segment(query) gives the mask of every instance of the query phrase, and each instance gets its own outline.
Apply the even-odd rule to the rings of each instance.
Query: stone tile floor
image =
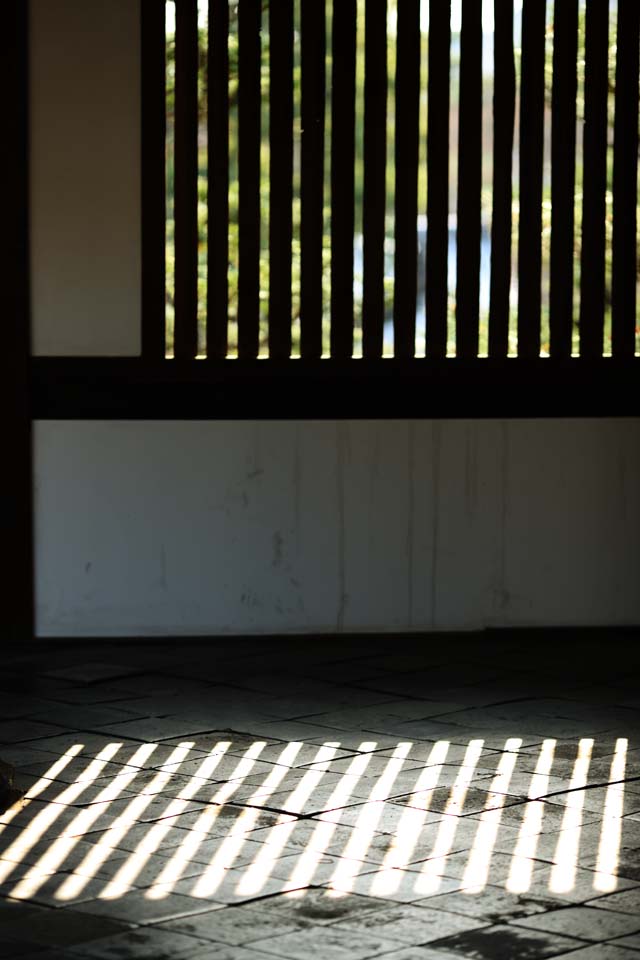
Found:
[[[6,657],[0,683],[0,758],[14,765],[25,799],[0,816],[0,958],[49,960],[89,958],[178,958],[182,960],[363,960],[370,957],[407,960],[574,957],[578,960],[640,960],[640,631],[602,630],[372,638],[220,639],[205,641],[40,642]]]

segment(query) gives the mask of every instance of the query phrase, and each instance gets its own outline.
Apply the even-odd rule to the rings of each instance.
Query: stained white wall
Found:
[[[640,420],[563,420],[559,421],[331,422],[295,423],[41,422],[35,428],[37,597],[38,634],[45,636],[450,629],[493,625],[640,623]],[[122,0],[31,0],[33,28],[32,140],[34,331],[37,353],[135,353],[139,345],[139,131],[137,2]],[[65,30],[83,50],[70,49]],[[93,102],[100,104],[99,122],[90,109]]]

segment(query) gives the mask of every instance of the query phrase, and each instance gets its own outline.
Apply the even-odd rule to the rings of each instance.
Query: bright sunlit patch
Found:
[[[311,847],[301,854],[286,886],[291,889],[300,889],[311,883],[318,865],[331,841],[338,823],[325,820],[319,822],[314,831]],[[338,810],[347,804],[352,795],[353,788],[359,779],[365,772],[371,758],[371,753],[378,745],[374,742],[363,742],[359,748],[360,753],[352,759],[346,771],[337,783],[330,796],[326,809]]]
[[[438,826],[438,831],[430,859],[426,861],[416,881],[415,888],[416,893],[424,895],[437,892],[440,885],[445,858],[451,850],[458,824],[458,815],[462,811],[469,786],[475,775],[475,769],[485,743],[482,739],[470,741],[461,766],[443,812],[443,817]]]
[[[594,883],[594,890],[605,893],[614,891],[617,886],[617,874],[622,828],[622,819],[624,811],[624,787],[621,782],[625,776],[628,739],[618,738],[610,769],[609,782],[606,795]]]
[[[438,741],[432,747],[426,767],[421,770],[412,799],[420,794],[422,809],[418,811],[409,804],[403,811],[390,847],[381,866],[381,871],[374,876],[371,891],[372,896],[389,896],[396,891],[401,882],[401,872],[390,869],[404,866],[410,862],[411,856],[420,837],[421,831],[427,816],[431,793],[436,787],[450,745],[449,741]]]
[[[84,744],[75,744],[70,748],[56,761],[47,770],[44,775],[29,788],[28,796],[21,804],[17,804],[2,815],[0,825],[0,835],[16,817],[20,815],[31,802],[52,785],[52,783],[74,758],[80,754],[84,748]]]
[[[66,836],[56,838],[35,864],[43,875],[55,872],[59,869],[77,844],[91,829],[102,814],[104,809],[102,805],[116,799],[133,781],[140,771],[135,769],[110,780],[107,784],[97,795],[93,803],[75,816],[65,831]],[[25,878],[11,892],[11,897],[24,898],[34,895],[46,879],[42,876],[39,883],[34,878]],[[155,744],[144,744],[134,754],[132,760],[134,764],[145,763],[155,749]],[[63,886],[56,892],[56,899],[64,900],[68,898]]]
[[[535,855],[543,821],[544,803],[533,798],[542,796],[547,792],[550,772],[553,763],[556,741],[552,739],[548,739],[543,742],[529,789],[529,798],[532,802],[526,805],[506,885],[508,891],[515,894],[526,893],[530,888]]]
[[[153,798],[153,791],[161,789],[169,781],[171,774],[164,772],[159,772],[152,781],[148,793],[135,796],[127,805],[125,809],[110,826],[107,832],[109,836],[100,839],[83,859],[77,871],[64,882],[58,893],[58,898],[64,900],[75,898],[81,893],[100,868],[112,854],[112,849],[125,838],[131,828],[144,812]],[[169,760],[173,763],[184,760],[194,746],[193,742],[183,742],[172,751]],[[114,889],[127,882],[120,878]]]
[[[246,752],[233,774],[234,783],[226,782],[209,801],[216,806],[204,810],[196,821],[194,827],[172,856],[160,875],[157,889],[151,888],[146,895],[148,899],[161,899],[169,894],[184,871],[186,865],[195,854],[225,804],[249,774],[255,762],[266,743],[260,742],[251,746]],[[260,809],[247,807],[239,814],[229,832],[203,872],[192,895],[200,897],[210,896],[217,890],[227,870],[232,866],[244,843],[246,833],[255,826],[260,815]],[[276,789],[288,772],[302,745],[298,742],[291,742],[285,747],[273,768],[263,783],[246,803],[263,803]]]
[[[0,864],[0,883],[5,883],[14,870],[15,864],[7,861],[20,862],[28,852],[32,850],[65,811],[68,805],[77,802],[83,793],[100,774],[106,765],[116,754],[121,747],[122,743],[110,743],[94,759],[89,762],[83,775],[83,779],[65,787],[55,800],[40,811],[3,853],[4,860]]]
[[[491,807],[482,813],[473,846],[471,850],[463,878],[464,893],[480,893],[487,884],[492,854],[497,838],[502,815],[502,807],[506,799],[509,785],[517,759],[517,752],[522,744],[522,739],[512,738],[505,743],[505,750],[498,765],[496,773],[489,790],[488,805]]]
[[[444,767],[450,748],[448,740],[434,743],[423,766],[404,772],[414,744],[398,742],[375,777],[369,773],[377,742],[361,742],[357,753],[341,761],[342,774],[331,772],[341,743],[327,741],[316,747],[313,761],[295,769],[303,742],[282,743],[279,757],[267,766],[264,778],[254,771],[267,742],[255,740],[241,756],[230,758],[231,741],[219,741],[207,755],[199,751],[188,778],[180,774],[195,745],[191,740],[174,747],[166,762],[145,776],[146,787],[138,786],[158,744],[139,744],[130,758],[116,769],[111,763],[123,744],[109,743],[93,758],[81,761],[77,781],[67,785],[55,780],[85,748],[78,743],[65,752],[30,789],[24,805],[6,812],[0,824],[7,841],[0,860],[0,878],[12,899],[37,900],[41,889],[61,903],[78,899],[92,882],[98,899],[117,899],[139,884],[147,899],[163,899],[200,860],[199,875],[179,890],[197,898],[212,898],[233,877],[232,896],[242,900],[288,890],[291,897],[303,896],[310,884],[326,884],[328,897],[342,897],[361,890],[360,873],[368,873],[366,894],[391,899],[404,881],[414,884],[415,898],[439,892],[451,852],[464,849],[455,837],[484,747],[484,740],[471,740],[458,767]],[[465,894],[481,894],[492,875],[491,863],[498,841],[519,759],[520,738],[506,740],[480,816],[474,822],[473,844],[468,854],[456,853],[456,860],[467,857],[459,886]],[[528,802],[521,804],[522,818],[505,886],[510,895],[531,891],[545,815],[555,797],[548,794],[557,741],[543,741],[527,788]],[[560,795],[565,804],[547,889],[553,894],[569,893],[575,886],[581,840],[581,826],[594,740],[581,739],[569,783]],[[615,891],[622,836],[628,739],[618,738],[612,757],[604,800],[593,886],[600,894]],[[383,831],[389,831],[387,852],[377,870],[366,858]],[[272,830],[259,830],[260,843],[249,843],[253,831],[262,826],[265,809],[276,813]],[[399,775],[405,793],[405,779],[411,774],[409,803],[385,803],[399,792]],[[445,768],[455,771],[451,788],[438,787]],[[311,819],[302,815],[304,846],[300,848],[301,811],[325,811]],[[204,805],[185,818],[189,826],[176,830],[196,800]],[[103,868],[113,856],[115,872],[109,880]],[[294,867],[278,870],[277,863],[285,854]],[[348,829],[341,824],[345,807],[351,804]],[[430,809],[443,792],[445,808]],[[333,860],[327,885],[326,857]],[[242,847],[259,851],[249,859]],[[172,780],[178,774],[180,783],[172,791]],[[338,845],[336,831],[347,838]],[[153,883],[145,878],[153,866]]]
[[[196,772],[181,791],[181,797],[170,799],[161,818],[151,824],[146,835],[120,868],[99,896],[103,899],[114,899],[118,886],[123,884],[132,885],[144,868],[150,855],[159,849],[164,838],[173,826],[173,818],[184,812],[192,797],[202,786],[202,782],[212,775],[231,744],[227,741],[216,745],[199,765]]]
[[[567,802],[555,854],[554,863],[550,876],[549,889],[551,893],[566,893],[571,891],[575,884],[584,798],[584,789],[586,785],[593,746],[593,739],[580,739],[578,751],[567,795]]]
[[[237,887],[237,893],[244,896],[259,895],[268,880],[275,863],[282,853],[296,825],[296,819],[284,824],[280,823],[273,828],[264,845],[252,863],[246,870]],[[306,772],[290,796],[289,804],[292,808],[300,806],[310,797],[328,768],[329,763],[335,756],[339,743],[324,743],[319,749],[311,769]],[[273,835],[277,831],[276,839]]]
[[[413,744],[408,742],[398,744],[380,776],[376,781],[365,805],[357,820],[353,831],[331,880],[331,888],[343,894],[351,891],[355,879],[375,834],[382,814],[382,807],[374,802],[387,798]]]

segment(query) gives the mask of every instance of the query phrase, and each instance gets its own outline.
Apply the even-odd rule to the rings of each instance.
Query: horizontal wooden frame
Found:
[[[31,414],[33,419],[196,420],[219,419],[410,419],[640,416],[640,358],[622,359],[554,358],[365,360],[144,360],[140,358],[38,358],[31,360]]]

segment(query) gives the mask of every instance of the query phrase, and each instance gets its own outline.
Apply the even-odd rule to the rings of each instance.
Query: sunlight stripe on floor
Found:
[[[142,815],[154,796],[152,792],[134,796],[124,810],[105,831],[82,861],[74,875],[66,880],[60,889],[61,899],[77,898],[100,868],[112,855],[114,848],[125,839],[131,829]],[[170,759],[172,763],[185,760],[194,745],[193,742],[182,742],[171,752]],[[150,791],[160,789],[169,782],[172,773],[158,772],[153,779],[149,787]]]
[[[264,842],[263,847],[246,870],[237,887],[237,893],[244,896],[257,895],[261,892],[270,877],[274,864],[280,856],[299,820],[292,819],[288,822],[276,824]],[[319,784],[327,769],[330,762],[335,756],[340,744],[336,742],[327,742],[320,747],[312,764],[313,770],[309,768],[286,802],[292,806],[298,806],[305,803]],[[277,839],[273,838],[274,829],[278,830]]]
[[[573,769],[561,830],[556,848],[549,884],[549,890],[553,893],[566,893],[571,891],[575,884],[582,818],[585,795],[583,789],[586,785],[594,740],[584,738],[579,741],[578,752]]]
[[[123,745],[122,743],[110,743],[94,758],[90,761],[85,769],[82,781],[77,781],[65,787],[53,802],[49,803],[24,827],[22,831],[3,853],[4,860],[0,864],[0,883],[6,882],[15,868],[15,863],[7,863],[13,860],[20,862],[26,853],[33,849],[47,831],[64,812],[70,804],[75,803],[82,794],[94,781]]]
[[[462,764],[444,810],[444,815],[438,826],[438,831],[430,859],[426,861],[416,880],[414,888],[417,894],[428,894],[437,892],[441,882],[444,860],[451,850],[460,817],[455,815],[456,811],[462,812],[467,792],[475,774],[475,770],[485,742],[479,739],[469,741]]]
[[[290,769],[290,765],[296,757],[303,744],[299,742],[290,742],[283,750],[276,764],[263,783],[248,800],[243,801],[244,807],[197,882],[190,895],[197,897],[208,897],[215,893],[224,879],[226,871],[230,868],[242,849],[248,833],[255,828],[262,814],[262,808],[268,799],[276,790]],[[150,891],[147,895],[151,900],[166,896],[171,887],[165,884],[164,890]]]
[[[603,893],[613,892],[617,887],[617,875],[624,809],[624,786],[621,782],[625,776],[628,739],[618,738],[610,767],[609,782],[606,793],[594,883],[594,889]]]
[[[304,888],[312,882],[316,869],[336,830],[337,822],[324,820],[319,822],[312,836],[313,849],[309,847],[301,853],[287,884],[288,889],[297,889]],[[339,810],[346,805],[351,797],[354,784],[365,772],[371,758],[371,754],[376,748],[377,742],[362,742],[359,747],[359,754],[352,759],[348,767],[334,788],[325,806],[325,810]]]
[[[497,839],[502,815],[502,809],[507,799],[507,791],[518,757],[518,751],[522,744],[522,739],[511,738],[506,741],[503,754],[500,760],[493,780],[489,789],[488,803],[492,807],[482,812],[474,841],[463,877],[464,893],[473,894],[482,892],[488,881],[489,870],[494,847]]]
[[[412,741],[398,744],[380,776],[376,780],[368,798],[367,804],[359,815],[353,830],[330,882],[330,888],[343,894],[351,891],[356,877],[361,867],[374,836],[382,814],[382,807],[370,805],[387,798],[413,744]]]
[[[103,814],[102,804],[110,802],[118,797],[140,774],[140,770],[136,769],[116,776],[98,793],[94,801],[86,808],[81,810],[67,827],[68,832],[67,836],[57,838],[43,854],[34,866],[43,874],[50,874],[59,870],[68,856]],[[10,896],[18,899],[34,895],[45,882],[45,877],[37,878],[33,877],[24,879],[11,891]],[[156,748],[156,744],[143,744],[134,754],[132,760],[136,763],[145,763]],[[56,892],[56,899],[67,900],[62,888]]]
[[[229,741],[219,742],[202,761],[182,792],[180,798],[169,798],[163,815],[150,823],[147,834],[139,843],[100,894],[100,899],[111,899],[117,895],[117,888],[122,885],[132,885],[144,868],[150,855],[158,850],[164,838],[174,826],[173,818],[184,812],[190,801],[190,797],[202,787],[202,781],[210,778],[231,745]]]
[[[529,789],[530,802],[526,805],[510,867],[510,871],[506,883],[506,889],[513,894],[526,893],[530,888],[535,856],[542,828],[545,806],[543,801],[534,799],[543,795],[548,791],[549,777],[553,762],[556,744],[556,739],[548,739],[543,742]]]
[[[75,744],[70,748],[57,760],[47,770],[28,790],[28,796],[22,801],[2,814],[0,824],[0,835],[7,826],[28,807],[30,803],[48,788],[52,786],[52,783],[74,758],[80,754],[85,747],[85,744]]]
[[[399,869],[394,872],[392,868],[401,868],[407,865],[420,838],[423,826],[427,816],[433,790],[437,787],[438,780],[450,746],[450,741],[437,741],[432,747],[426,767],[421,770],[412,799],[417,795],[421,795],[422,805],[420,810],[409,805],[403,810],[389,850],[385,856],[380,872],[374,875],[371,890],[371,896],[391,896],[399,887],[402,877]]]

